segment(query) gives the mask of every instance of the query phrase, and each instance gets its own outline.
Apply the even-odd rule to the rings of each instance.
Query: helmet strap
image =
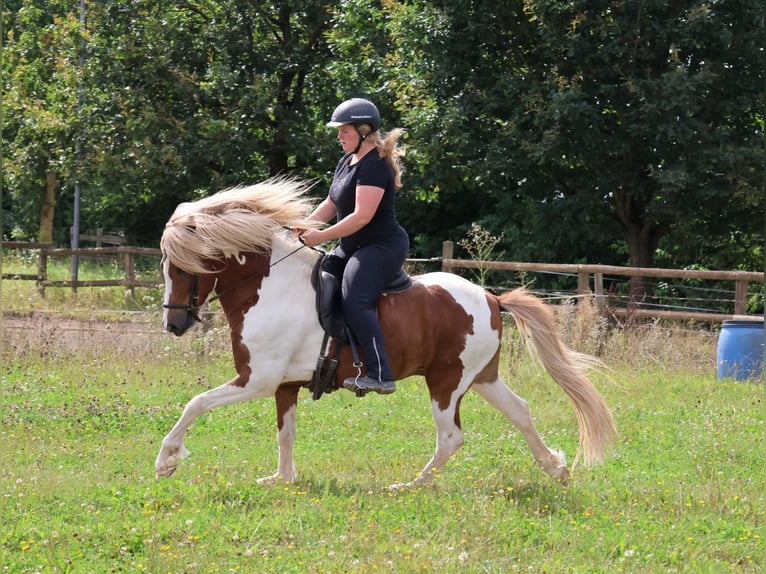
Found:
[[[356,147],[352,153],[357,154],[362,145],[366,138],[366,134],[363,134],[357,125],[354,125],[355,129],[359,135],[360,137],[359,141]]]

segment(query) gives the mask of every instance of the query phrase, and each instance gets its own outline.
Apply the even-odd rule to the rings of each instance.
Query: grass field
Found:
[[[593,469],[577,468],[570,487],[559,487],[538,469],[521,437],[506,420],[471,393],[463,403],[462,418],[467,442],[432,486],[405,492],[387,492],[386,485],[412,479],[432,454],[435,437],[427,394],[420,379],[405,380],[393,396],[358,399],[344,390],[313,402],[306,391],[301,397],[295,457],[300,479],[296,484],[262,488],[255,480],[276,470],[275,413],[270,399],[220,409],[199,418],[185,442],[192,452],[171,479],[155,481],[153,465],[159,444],[191,396],[231,378],[231,363],[221,330],[191,333],[184,338],[152,337],[130,349],[112,342],[109,329],[62,335],[45,320],[43,337],[6,339],[1,382],[0,479],[1,506],[0,565],[1,572],[150,572],[154,573],[209,572],[498,572],[573,573],[760,572],[763,565],[764,476],[763,385],[715,380],[715,339],[692,331],[655,328],[597,335],[595,343],[613,373],[595,377],[616,418],[621,437],[605,465]],[[577,442],[576,421],[564,393],[517,349],[505,356],[511,387],[530,402],[538,427],[546,442],[573,457]],[[565,336],[577,338],[578,322],[566,321]],[[126,328],[117,322],[109,327],[115,335]],[[75,352],[63,339],[79,341]]]

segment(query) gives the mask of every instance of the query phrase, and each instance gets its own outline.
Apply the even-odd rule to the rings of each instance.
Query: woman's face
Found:
[[[350,153],[355,150],[359,142],[360,136],[352,124],[347,124],[338,127],[338,138],[345,153]]]

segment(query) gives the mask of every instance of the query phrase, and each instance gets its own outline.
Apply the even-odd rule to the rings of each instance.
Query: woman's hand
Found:
[[[314,247],[329,240],[324,237],[324,231],[316,229],[310,229],[303,231],[299,234],[298,239],[308,247]]]

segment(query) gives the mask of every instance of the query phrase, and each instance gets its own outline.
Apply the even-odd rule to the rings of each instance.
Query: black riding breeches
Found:
[[[360,247],[348,256],[340,246],[334,249],[325,264],[326,270],[340,277],[342,272],[342,300],[345,319],[364,352],[367,376],[379,380],[394,380],[394,376],[387,356],[383,334],[378,321],[377,312],[377,302],[385,288],[400,270],[406,257],[409,246],[409,238],[402,228],[400,232],[380,242]]]

